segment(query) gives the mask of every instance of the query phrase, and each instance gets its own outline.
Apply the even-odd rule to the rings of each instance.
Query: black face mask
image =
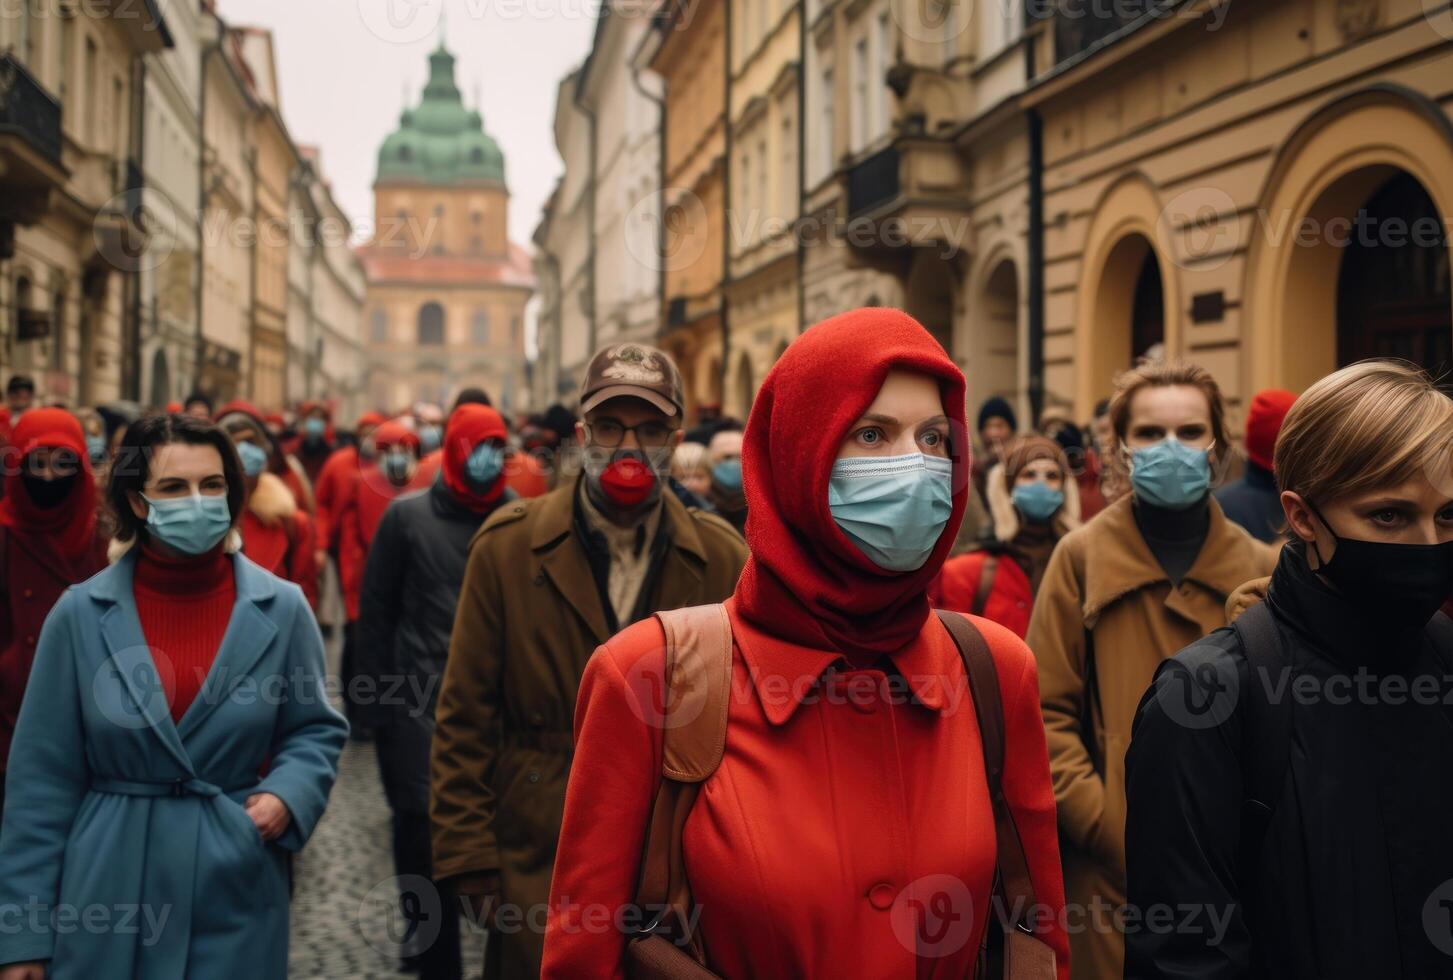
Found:
[[[36,508],[46,510],[55,508],[66,500],[79,474],[74,473],[59,478],[47,480],[35,475],[27,473],[22,475],[25,491]]]
[[[1453,593],[1453,541],[1432,545],[1388,543],[1340,537],[1310,501],[1309,506],[1336,541],[1336,549],[1329,561],[1323,560],[1313,541],[1312,545],[1321,566],[1317,571],[1331,581],[1346,599],[1373,617],[1384,619],[1391,628],[1424,626]]]

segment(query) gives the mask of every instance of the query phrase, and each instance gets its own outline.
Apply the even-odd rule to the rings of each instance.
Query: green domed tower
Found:
[[[404,110],[398,127],[383,143],[378,154],[377,183],[400,181],[450,186],[465,182],[505,182],[504,158],[496,143],[484,130],[480,113],[465,107],[454,77],[455,60],[441,42],[430,56],[430,76],[418,107]]]

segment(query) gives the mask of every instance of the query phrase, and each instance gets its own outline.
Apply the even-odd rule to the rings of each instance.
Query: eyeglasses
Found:
[[[634,426],[627,426],[615,419],[604,418],[592,423],[582,423],[587,436],[594,444],[606,448],[615,448],[621,446],[627,432],[634,432],[637,440],[642,448],[662,448],[668,444],[675,430],[672,426],[656,421],[643,422]]]

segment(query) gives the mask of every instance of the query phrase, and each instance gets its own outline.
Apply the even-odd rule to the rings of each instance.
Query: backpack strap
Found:
[[[995,582],[999,560],[997,554],[986,554],[981,570],[971,611],[973,615],[983,616]]]
[[[683,860],[682,839],[685,823],[702,783],[716,771],[724,753],[732,669],[732,631],[724,605],[713,604],[656,613],[665,634],[665,666],[661,692],[663,740],[662,778],[655,800],[642,857],[636,904],[647,920],[640,933],[641,937],[667,934],[675,944],[685,948],[700,964],[705,962],[704,946],[690,928],[692,900]]]
[[[1005,722],[997,671],[990,649],[981,632],[965,616],[940,610],[938,615],[952,637],[962,657],[979,725],[990,798],[994,812],[999,880],[1005,899],[1006,930],[1031,931],[1024,917],[1035,905],[1034,891],[1021,839],[1003,791],[1002,782],[1005,754]]]
[[[1279,690],[1278,676],[1291,665],[1284,651],[1279,629],[1265,601],[1249,608],[1233,621],[1232,626],[1248,663],[1248,680],[1242,693],[1241,762],[1243,780],[1242,841],[1243,867],[1256,868],[1261,843],[1286,783],[1292,736],[1292,714],[1289,704],[1273,704],[1270,699],[1271,685],[1276,684]]]

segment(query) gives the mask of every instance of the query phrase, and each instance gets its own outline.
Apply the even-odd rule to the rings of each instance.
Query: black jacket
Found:
[[[1226,516],[1260,540],[1267,542],[1275,541],[1285,520],[1273,472],[1248,461],[1242,478],[1216,491],[1215,496]]]
[[[456,501],[440,477],[426,490],[398,498],[389,504],[371,544],[364,574],[356,634],[358,683],[371,684],[372,691],[361,691],[359,699],[370,719],[381,728],[377,736],[380,765],[389,802],[396,812],[427,814],[429,791],[429,758],[438,688],[445,665],[470,542],[489,514],[473,511]],[[516,497],[507,489],[495,507]]]
[[[1399,633],[1325,585],[1307,566],[1298,548],[1287,547],[1274,574],[1266,602],[1281,641],[1282,669],[1252,673],[1236,632],[1220,629],[1162,665],[1140,708],[1127,757],[1127,899],[1145,923],[1152,909],[1168,907],[1175,928],[1128,928],[1125,977],[1214,979],[1252,977],[1318,980],[1453,977],[1453,714],[1450,666],[1453,662],[1453,625],[1440,613],[1424,628]],[[1247,720],[1273,718],[1280,711],[1285,763],[1269,785],[1270,816],[1248,804],[1247,784],[1260,782],[1256,761],[1277,750],[1267,735],[1279,726]]]

